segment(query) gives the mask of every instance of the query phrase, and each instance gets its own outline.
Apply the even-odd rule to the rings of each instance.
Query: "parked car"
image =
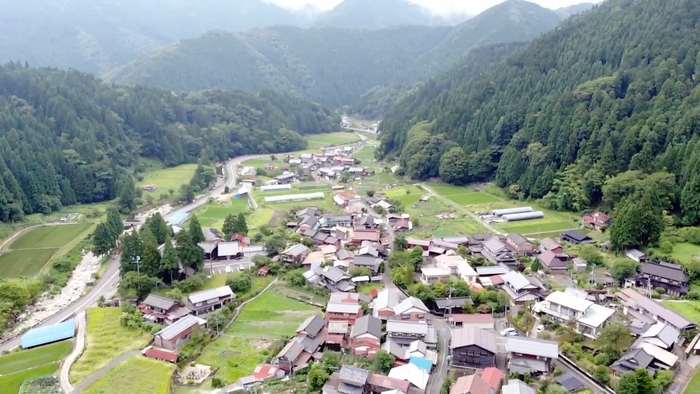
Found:
[[[515,328],[509,327],[511,328],[507,328],[502,331],[501,330],[501,335],[504,336],[517,336],[517,331]],[[516,335],[513,335],[514,334]]]
[[[544,325],[538,325],[536,329],[536,330],[538,333],[543,331],[544,329]]]

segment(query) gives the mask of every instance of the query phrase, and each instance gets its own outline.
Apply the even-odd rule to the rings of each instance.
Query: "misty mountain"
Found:
[[[555,12],[565,19],[572,15],[586,11],[594,7],[596,5],[592,3],[581,3],[566,7],[562,7],[553,11]]]
[[[487,44],[529,40],[555,26],[561,18],[552,11],[523,1],[507,1],[455,27],[441,26],[432,27],[408,26],[377,30],[360,30],[325,27],[305,29],[281,26],[232,33],[220,31],[208,33],[195,39],[180,41],[116,69],[105,77],[109,80],[122,83],[151,85],[176,91],[187,91],[214,88],[254,91],[265,88],[276,89],[302,95],[332,108],[353,103],[366,92],[378,86],[395,84],[408,87],[446,69],[475,47]],[[400,93],[393,89],[375,89],[380,93],[391,91],[390,97],[401,97]],[[379,102],[374,98],[368,101]]]
[[[351,28],[381,29],[391,27],[411,25],[428,26],[449,25],[447,20],[418,5],[405,0],[345,0],[332,9],[320,14],[315,18],[314,25],[328,27]]]
[[[27,61],[34,66],[49,66],[63,68],[74,68],[95,73],[102,73],[179,39],[195,37],[213,29],[223,29],[236,31],[279,24],[298,24],[297,14],[262,0],[144,0],[67,0],[53,1],[27,0],[23,1],[3,1],[0,6],[0,62],[15,61]]]

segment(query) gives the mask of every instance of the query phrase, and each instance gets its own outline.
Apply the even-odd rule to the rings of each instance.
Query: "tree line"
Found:
[[[654,244],[665,225],[700,225],[700,142],[697,104],[700,63],[700,32],[693,28],[700,18],[700,6],[692,2],[674,0],[665,2],[620,0],[611,0],[584,14],[576,15],[495,65],[471,78],[463,79],[449,73],[428,83],[405,97],[383,118],[379,157],[397,157],[405,174],[418,179],[437,177],[454,185],[493,180],[514,198],[542,200],[548,208],[582,212],[598,207],[621,216],[612,235],[615,248]],[[648,233],[637,231],[648,227]]]
[[[307,143],[300,134],[328,132],[335,130],[340,119],[328,110],[306,100],[270,91],[253,94],[238,91],[224,92],[215,90],[177,95],[163,90],[141,87],[129,87],[106,84],[93,76],[73,70],[35,69],[14,62],[0,67],[0,222],[21,221],[25,214],[49,213],[68,205],[111,200],[132,189],[133,179],[129,172],[140,167],[139,158],[157,159],[167,166],[196,162],[201,156],[212,162],[245,154],[282,152],[303,149]]]

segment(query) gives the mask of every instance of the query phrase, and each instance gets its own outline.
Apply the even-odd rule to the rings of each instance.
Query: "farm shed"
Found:
[[[60,323],[28,330],[21,338],[21,346],[25,349],[47,344],[71,338],[75,336],[76,324],[75,319],[70,319],[70,320]]]
[[[524,220],[528,220],[544,218],[544,213],[541,211],[534,212],[529,212],[510,214],[506,214],[501,216],[502,219],[508,222]]]
[[[310,200],[315,199],[321,199],[325,198],[325,194],[322,192],[314,192],[316,193],[298,194],[286,195],[265,197],[265,202],[268,203],[282,202],[293,201]]]
[[[500,216],[514,214],[533,212],[533,211],[532,207],[515,207],[517,208],[496,209],[491,212],[495,216]]]
[[[291,190],[291,185],[289,184],[282,184],[280,185],[271,185],[261,186],[260,190],[264,192],[267,191],[272,191],[287,190]]]

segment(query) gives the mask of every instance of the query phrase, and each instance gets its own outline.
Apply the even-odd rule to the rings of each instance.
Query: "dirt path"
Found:
[[[60,381],[62,389],[66,393],[71,393],[74,388],[70,382],[69,376],[70,370],[72,366],[85,349],[87,321],[85,311],[81,311],[75,317],[77,330],[75,342],[73,350],[64,361],[61,366],[60,375]]]
[[[92,375],[88,377],[81,380],[75,387],[72,391],[68,392],[70,394],[79,394],[118,365],[129,358],[141,354],[141,350],[133,350],[122,354],[110,362],[109,364],[102,368]]]

